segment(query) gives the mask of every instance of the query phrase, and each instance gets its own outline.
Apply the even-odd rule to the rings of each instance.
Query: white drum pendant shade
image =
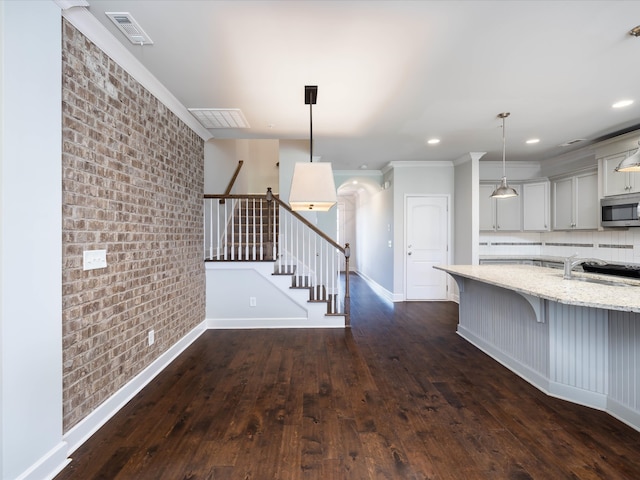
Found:
[[[290,190],[289,203],[292,210],[297,211],[328,211],[331,207],[337,203],[336,189],[332,171],[331,164],[327,162],[300,162],[295,164]]]

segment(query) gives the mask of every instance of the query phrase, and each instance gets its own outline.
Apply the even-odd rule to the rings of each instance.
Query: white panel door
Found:
[[[444,196],[407,196],[406,201],[406,243],[405,247],[406,269],[406,300],[443,300],[447,298],[447,276],[444,272],[434,269],[434,265],[446,265],[448,257],[448,198]]]

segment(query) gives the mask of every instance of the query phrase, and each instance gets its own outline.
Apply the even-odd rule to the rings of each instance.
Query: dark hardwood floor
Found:
[[[640,479],[640,433],[604,413],[547,397],[456,335],[457,304],[445,302],[386,303],[374,294],[361,279],[352,275],[352,328],[348,330],[270,330],[208,331],[74,454],[71,464],[55,479],[265,479]]]

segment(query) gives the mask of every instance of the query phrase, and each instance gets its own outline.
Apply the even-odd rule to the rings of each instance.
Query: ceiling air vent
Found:
[[[133,44],[142,45],[148,45],[153,44],[153,42],[136,21],[129,12],[105,12],[105,13]]]
[[[586,140],[587,139],[579,138],[578,139],[574,139],[566,142],[560,145],[562,147],[571,146],[578,143]]]
[[[249,128],[249,125],[242,112],[240,109],[199,108],[189,108],[189,110],[204,127],[210,129],[233,128]]]

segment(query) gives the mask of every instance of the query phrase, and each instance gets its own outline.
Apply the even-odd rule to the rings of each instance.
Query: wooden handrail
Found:
[[[224,194],[224,196],[228,196],[230,193],[233,187],[241,169],[244,162],[243,160],[239,160],[238,164]],[[224,198],[220,198],[220,203],[224,203]]]
[[[204,194],[203,197],[205,199],[216,199],[214,198],[223,199],[247,199],[245,198],[252,199],[260,199],[264,200],[267,197],[263,194]]]
[[[334,247],[340,251],[344,254],[345,252],[345,248],[341,246],[301,215],[291,209],[289,205],[285,203],[277,197],[273,196],[274,200],[276,200],[278,204],[290,212],[294,216],[312,230],[318,235]]]

